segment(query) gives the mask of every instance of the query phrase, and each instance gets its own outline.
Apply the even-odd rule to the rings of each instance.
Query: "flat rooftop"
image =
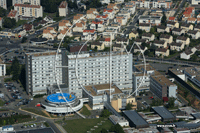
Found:
[[[52,128],[44,128],[40,129],[35,129],[25,130],[13,132],[9,132],[12,133],[55,133]]]
[[[85,89],[89,92],[90,92],[91,95],[95,96],[102,95],[103,94],[99,94],[97,95],[96,93],[93,89],[92,87],[94,86],[97,90],[99,90],[110,89],[110,84],[102,84],[98,85],[94,85],[84,86]],[[116,85],[112,85],[111,88],[112,89],[113,87],[115,90],[115,92],[111,94],[118,94],[123,93]],[[106,91],[109,95],[110,91],[107,90]]]
[[[174,86],[176,85],[163,75],[157,75],[155,76],[151,76],[151,79],[152,77],[155,81],[156,79],[156,82],[163,86],[169,86],[174,85]]]
[[[137,126],[143,126],[148,125],[148,124],[145,119],[144,119],[134,110],[130,110],[132,111],[123,111],[123,112],[126,116],[127,117]]]
[[[163,106],[160,106],[156,107],[152,107],[152,108],[158,115],[164,119],[175,119],[175,116],[168,110],[164,107]]]
[[[44,52],[35,52],[25,53],[26,55],[39,56],[43,56],[52,55],[56,55],[57,52],[55,51],[48,51]]]

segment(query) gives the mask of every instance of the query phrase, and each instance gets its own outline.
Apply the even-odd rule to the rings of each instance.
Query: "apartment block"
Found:
[[[6,64],[0,64],[0,76],[5,76],[6,74]]]
[[[170,97],[174,97],[175,99],[177,96],[176,97],[177,91],[177,86],[168,79],[163,75],[158,75],[160,76],[151,76],[150,79],[150,90],[159,97],[159,98],[165,100],[163,101],[168,101],[169,96]]]
[[[55,70],[55,65],[59,67],[62,65],[62,58],[61,54],[58,54],[57,56],[58,60],[57,62],[55,61],[56,57],[56,51],[48,51],[46,52],[42,52],[26,53],[25,55],[26,73],[26,90],[27,92],[32,94],[33,95],[39,94],[43,94],[47,93],[47,88],[49,85],[53,85],[57,83],[56,80],[56,75],[54,74],[57,74],[57,79],[61,85],[62,83],[62,68],[56,68]]]
[[[157,25],[157,26],[161,24],[161,20],[162,16],[141,16],[143,15],[139,16],[139,24],[144,23],[153,25]]]
[[[18,11],[19,15],[19,16],[24,17],[35,17],[33,18],[43,17],[43,11],[42,6],[38,5],[21,4],[15,4],[14,6],[14,10]]]
[[[40,0],[12,0],[13,7],[15,4],[22,4],[29,3],[31,5],[40,5]]]
[[[65,17],[68,13],[68,3],[66,1],[62,1],[59,6],[59,16],[64,16]]]
[[[68,93],[72,93],[76,95],[78,98],[82,97],[82,86],[96,85],[103,84],[109,84],[110,82],[110,78],[112,79],[112,83],[116,85],[119,89],[126,93],[130,93],[132,90],[132,54],[127,55],[126,53],[117,52],[113,52],[111,58],[109,52],[89,53],[85,53],[77,55],[79,56],[72,54],[67,54],[67,52],[63,52],[63,64],[64,66],[68,66],[67,68],[63,68],[63,80],[69,88]],[[79,80],[77,80],[76,74],[77,75]]]
[[[7,10],[7,0],[1,0],[0,2],[0,6],[5,9]]]

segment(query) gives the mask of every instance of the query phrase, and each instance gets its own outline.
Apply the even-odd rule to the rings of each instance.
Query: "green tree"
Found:
[[[150,29],[150,33],[154,34],[157,30],[157,27],[155,26]]]
[[[12,80],[18,80],[19,79],[20,71],[20,65],[18,60],[17,57],[14,57],[14,59],[11,66],[12,73],[13,77],[12,75]]]
[[[163,12],[163,16],[161,20],[161,24],[165,26],[166,26],[166,20],[167,18],[164,11]]]
[[[5,17],[7,14],[7,12],[4,8],[0,7],[0,17]]]
[[[150,46],[150,45],[144,42],[141,44],[145,49],[145,47],[149,48]]]
[[[104,128],[102,128],[101,133],[108,133],[108,131]]]
[[[175,104],[176,103],[174,103],[176,99],[174,97],[170,97],[168,103],[167,107],[169,108],[173,108]]]
[[[19,79],[24,89],[26,90],[26,74],[25,65],[22,65],[21,67],[20,76],[19,74]]]
[[[134,106],[130,103],[128,103],[125,108],[127,110],[132,110],[132,106]]]
[[[21,43],[25,43],[27,41],[27,37],[23,37],[21,41]]]
[[[16,20],[13,18],[7,18],[7,16],[4,20],[3,25],[5,28],[14,28],[12,27],[16,26]]]
[[[124,129],[118,124],[117,124],[113,126],[112,126],[109,131],[111,132],[120,133],[126,133],[122,130]]]
[[[108,117],[112,114],[106,109],[104,109],[101,113],[101,117]]]

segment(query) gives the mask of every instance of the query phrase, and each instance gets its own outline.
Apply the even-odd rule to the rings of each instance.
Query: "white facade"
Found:
[[[7,10],[7,0],[0,0],[0,6],[5,9]]]
[[[120,118],[120,117],[114,115],[110,115],[109,118],[111,122],[115,125],[118,124],[123,127],[125,126],[129,126],[129,122],[123,117]]]
[[[46,52],[30,53],[26,53],[25,57],[26,67],[26,85],[27,91],[28,93],[32,93],[32,95],[41,94],[45,94],[47,91],[47,86],[56,84],[56,78],[55,74],[57,74],[57,81],[58,79],[61,85],[62,82],[62,68],[56,68],[56,72],[55,69],[55,65],[57,66],[61,66],[62,64],[62,58],[61,54],[58,54],[58,62],[55,62],[56,54],[57,53],[53,51],[50,51]]]
[[[18,11],[19,15],[19,16],[26,17],[33,17],[37,18],[39,17],[43,17],[43,10],[42,6],[38,5],[21,4],[15,4],[14,6],[14,10]]]
[[[66,1],[62,1],[59,7],[59,16],[64,16],[65,17],[68,13],[68,3]]]
[[[21,4],[28,3],[32,5],[40,5],[40,0],[12,0],[13,7],[15,4]]]
[[[6,64],[0,64],[0,68],[1,72],[0,70],[0,76],[5,76],[6,74]]]
[[[141,16],[143,15],[139,16],[139,23],[148,23],[153,25],[157,25],[157,26],[161,24],[161,18],[163,17],[159,16]]]

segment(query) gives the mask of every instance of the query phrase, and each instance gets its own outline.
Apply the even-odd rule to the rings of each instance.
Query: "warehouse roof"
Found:
[[[164,119],[172,119],[176,117],[168,110],[164,107],[163,106],[159,106],[157,107],[152,107],[153,110],[157,113],[158,113],[158,115],[162,117]]]

